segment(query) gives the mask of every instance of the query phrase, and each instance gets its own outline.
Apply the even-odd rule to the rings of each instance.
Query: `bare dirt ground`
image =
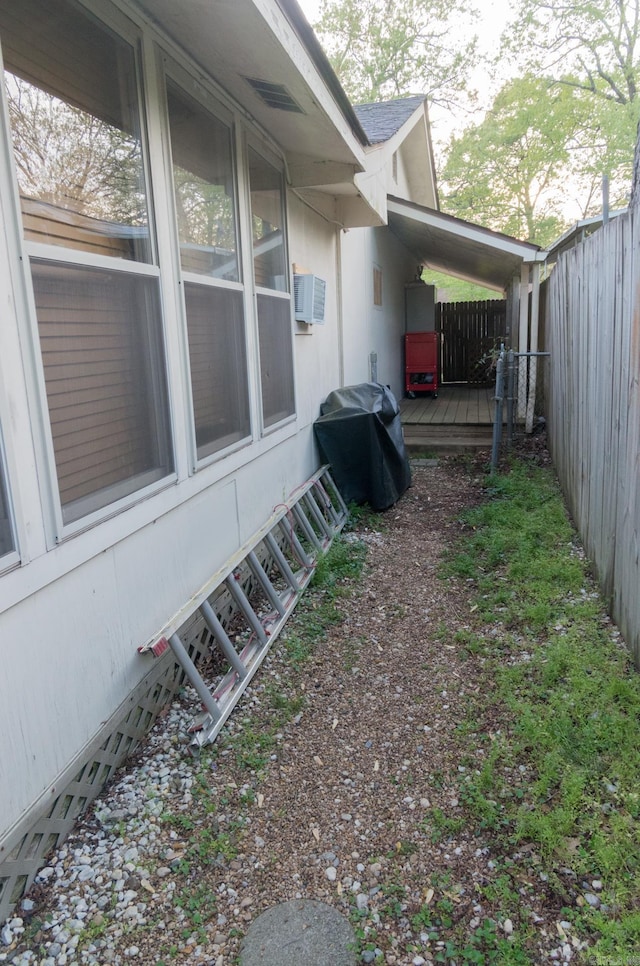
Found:
[[[510,942],[518,928],[503,897],[488,900],[486,886],[498,877],[500,861],[493,842],[467,821],[459,795],[461,775],[483,764],[490,742],[487,734],[461,728],[478,693],[478,668],[453,637],[470,619],[470,586],[437,576],[439,561],[461,531],[460,511],[482,499],[481,473],[464,460],[414,466],[412,488],[383,517],[380,529],[363,528],[353,534],[368,545],[364,574],[340,604],[343,616],[298,669],[292,667],[283,639],[278,640],[212,753],[193,763],[176,737],[182,711],[176,708],[161,721],[126,773],[104,795],[84,824],[49,865],[54,871],[34,892],[39,929],[26,931],[30,941],[15,944],[9,962],[69,963],[230,964],[237,962],[243,935],[251,921],[272,904],[299,897],[326,901],[351,918],[359,936],[358,961],[401,965],[451,961],[446,944],[455,933],[458,950],[489,919],[497,936]],[[541,882],[524,882],[538,939],[530,962],[568,961],[575,952],[557,927],[559,904]],[[51,921],[80,937],[71,949],[57,941]],[[266,732],[273,737],[262,758],[254,757],[254,738]],[[144,787],[147,802],[161,801],[151,812],[136,805],[132,789]],[[83,886],[77,871],[79,861],[94,870]],[[501,962],[500,958],[470,958],[459,962]],[[104,870],[98,864],[97,851],[106,856]],[[66,926],[73,913],[80,926]]]

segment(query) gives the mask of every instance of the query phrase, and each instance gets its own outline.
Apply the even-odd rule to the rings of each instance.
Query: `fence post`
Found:
[[[499,449],[501,440],[503,412],[504,380],[504,349],[502,349],[498,358],[496,368],[495,413],[493,429],[493,436],[491,462],[491,471],[497,470]]]
[[[507,442],[509,446],[513,443],[514,431],[514,398],[516,363],[516,355],[513,349],[509,349],[507,356],[507,394],[506,398],[507,410]]]

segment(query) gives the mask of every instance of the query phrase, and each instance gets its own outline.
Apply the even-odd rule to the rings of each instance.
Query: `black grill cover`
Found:
[[[332,391],[321,407],[321,416],[314,422],[314,431],[323,461],[330,464],[334,480],[346,502],[367,503],[375,510],[383,510],[393,505],[411,484],[411,473],[404,443],[398,403],[389,388],[377,383],[364,383]]]

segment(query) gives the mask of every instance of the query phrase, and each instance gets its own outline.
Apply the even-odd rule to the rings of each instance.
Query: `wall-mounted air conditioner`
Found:
[[[326,282],[322,279],[313,275],[305,274],[294,274],[294,291],[295,317],[297,321],[304,322],[308,324],[325,324],[325,304]]]

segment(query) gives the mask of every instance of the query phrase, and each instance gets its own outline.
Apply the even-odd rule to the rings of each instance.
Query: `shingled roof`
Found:
[[[354,106],[355,113],[371,144],[377,144],[389,140],[411,116],[425,100],[425,95],[416,95],[379,103],[371,103]]]

